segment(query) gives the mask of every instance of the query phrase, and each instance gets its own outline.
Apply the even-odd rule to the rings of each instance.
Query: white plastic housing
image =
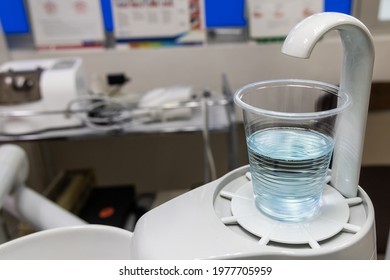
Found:
[[[358,205],[350,206],[350,212],[349,223],[360,229],[355,233],[345,230],[336,235],[321,242],[319,248],[312,248],[308,245],[270,243],[265,245],[256,237],[236,225],[226,225],[226,218],[232,215],[229,202],[219,195],[224,191],[234,192],[248,182],[245,176],[250,167],[246,166],[231,172],[219,179],[176,198],[146,213],[137,223],[133,236],[131,258],[136,259],[376,259],[376,244],[373,206],[367,194],[359,187],[358,196],[364,201]]]
[[[118,260],[130,258],[132,233],[128,231],[114,227],[99,225],[85,225],[87,226],[59,228],[48,230],[28,235],[1,245],[0,246],[0,260]]]

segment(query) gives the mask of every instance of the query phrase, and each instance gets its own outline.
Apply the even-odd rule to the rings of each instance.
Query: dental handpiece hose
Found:
[[[202,131],[205,153],[205,183],[217,179],[215,163],[210,144],[209,131],[209,121],[208,106],[207,102],[211,95],[209,91],[206,90],[201,98],[201,108],[203,119]]]

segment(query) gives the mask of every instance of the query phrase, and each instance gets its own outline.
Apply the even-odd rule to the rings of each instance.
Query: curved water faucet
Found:
[[[371,35],[366,26],[354,17],[345,14],[333,13],[321,13],[315,14],[305,19],[295,26],[288,35],[282,48],[282,52],[289,55],[302,58],[308,58],[317,42],[330,30],[338,30],[341,37],[344,49],[344,58],[342,66],[340,81],[340,90],[347,92],[352,96],[352,106],[344,113],[340,116],[337,131],[333,158],[332,173],[332,185],[336,188],[346,197],[353,197],[357,195],[357,188],[359,179],[366,124],[370,93],[374,60],[374,48]]]

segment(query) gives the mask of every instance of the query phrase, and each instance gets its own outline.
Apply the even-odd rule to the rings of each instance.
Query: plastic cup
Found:
[[[264,214],[274,219],[289,222],[299,222],[307,220],[315,216],[319,211],[320,199],[325,184],[332,155],[336,134],[337,117],[350,105],[350,96],[335,86],[317,81],[289,79],[287,80],[273,80],[253,83],[243,87],[236,92],[234,99],[236,104],[243,109],[243,116],[254,195],[256,207]]]

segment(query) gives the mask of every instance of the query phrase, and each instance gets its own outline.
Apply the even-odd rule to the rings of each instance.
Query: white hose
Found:
[[[202,133],[204,144],[205,154],[206,158],[205,175],[205,181],[212,181],[216,179],[217,179],[217,177],[215,163],[212,151],[210,144],[209,135],[209,120],[208,107],[207,103],[208,99],[206,96],[202,96],[201,99],[200,106],[201,104],[202,120],[203,120],[202,125]],[[210,179],[208,175],[210,171]]]

